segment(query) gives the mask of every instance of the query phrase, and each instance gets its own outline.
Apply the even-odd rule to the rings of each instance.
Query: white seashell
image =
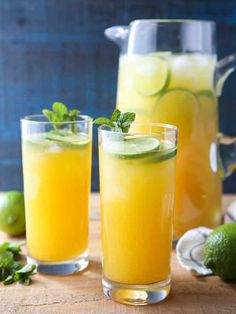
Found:
[[[180,238],[177,244],[176,248],[177,258],[180,264],[186,269],[191,272],[195,275],[200,275],[204,276],[206,275],[210,275],[214,272],[204,266],[203,248],[207,237],[213,230],[205,227],[200,227],[188,231]],[[236,199],[229,206],[227,211],[224,216],[224,223],[236,222]]]
[[[180,238],[177,244],[176,248],[177,258],[180,264],[186,269],[191,272],[195,275],[201,275],[203,276],[212,274],[212,271],[204,266],[203,248],[207,237],[213,230],[205,227],[200,227],[188,231]]]
[[[229,206],[227,211],[224,216],[224,223],[227,223],[236,222],[236,200],[232,202]]]

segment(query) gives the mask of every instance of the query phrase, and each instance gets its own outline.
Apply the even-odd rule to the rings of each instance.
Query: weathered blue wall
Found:
[[[171,1],[167,0],[39,0],[0,0],[0,190],[17,189],[22,188],[22,177],[20,151],[20,139],[19,118],[27,114],[39,113],[43,108],[51,106],[53,101],[59,100],[64,102],[72,107],[78,105],[81,111],[94,117],[106,113],[111,113],[115,102],[118,49],[104,37],[103,32],[106,27],[119,24],[128,24],[131,20],[145,18],[172,18],[211,19],[216,21],[218,34],[217,38],[219,55],[221,57],[236,50],[236,0],[232,1],[207,0],[203,1],[190,0],[186,1],[182,0]],[[232,134],[236,134],[236,97],[235,93],[236,74],[234,74],[226,85],[224,96],[220,98],[221,129]],[[97,143],[95,133],[94,138],[93,180],[92,185],[93,190],[98,190]],[[225,190],[229,192],[236,192],[236,174],[225,181]]]

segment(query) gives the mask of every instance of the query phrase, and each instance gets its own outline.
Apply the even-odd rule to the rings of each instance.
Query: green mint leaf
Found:
[[[68,115],[68,110],[67,108],[63,103],[59,102],[54,102],[52,108],[53,108],[53,112],[57,114],[57,115],[63,117],[61,116]]]
[[[76,121],[77,114],[78,116],[80,113],[80,111],[76,109],[72,109],[74,110],[70,110],[69,113],[69,117],[70,121]],[[76,124],[71,124],[71,129],[72,133],[76,133],[74,134],[78,133],[78,128]]]
[[[120,110],[116,109],[115,109],[111,117],[111,121],[116,121],[120,118],[121,114]]]
[[[4,285],[8,285],[14,283],[15,279],[14,281],[14,273],[8,276],[7,277],[3,282]]]
[[[10,268],[11,266],[14,262],[14,256],[12,252],[6,251],[4,251],[0,253],[0,267],[1,269],[6,268]]]
[[[95,119],[93,123],[98,124],[106,125],[110,127],[112,131],[124,133],[128,133],[129,129],[130,129],[130,125],[134,122],[135,118],[135,113],[128,112],[122,113],[117,109],[115,109],[110,119],[109,118],[101,117]]]
[[[2,253],[2,252],[7,250],[9,248],[10,244],[7,242],[6,242],[1,245],[0,246],[0,253]]]
[[[10,271],[13,272],[17,271],[24,267],[24,265],[20,263],[16,262],[14,262],[10,268]]]
[[[21,250],[20,243],[10,243],[8,248],[7,251],[12,252],[14,256],[14,259],[17,260],[21,257],[21,253],[20,255]],[[21,241],[24,242],[26,241]]]
[[[10,274],[11,273],[10,269],[11,267],[14,263],[14,256],[12,252],[6,251],[2,251],[0,254],[0,281],[4,281]]]
[[[135,118],[135,113],[127,112],[125,113],[121,113],[121,115],[119,117],[117,121],[117,126],[122,129],[123,134],[124,133],[127,133],[129,131],[130,127],[130,125],[134,122]]]
[[[71,129],[72,133],[77,134],[78,132],[78,128],[76,124],[71,124]]]
[[[21,248],[20,247],[25,241],[23,242],[13,243],[9,243],[7,242],[0,245],[0,281],[2,281],[4,285],[8,285],[13,283],[14,282],[18,282],[22,284],[27,285],[31,283],[30,277],[33,273],[36,267],[35,265],[24,265],[16,261],[20,256],[20,252]]]
[[[18,282],[21,284],[26,286],[30,285],[31,281],[31,278],[29,277],[25,278],[23,278]]]
[[[51,122],[53,118],[53,112],[47,109],[43,109],[45,110],[42,110],[43,115]]]
[[[74,110],[70,110],[69,113],[69,117],[73,118],[77,118],[75,117],[80,114],[80,111],[76,109],[72,109]]]
[[[34,271],[36,268],[36,266],[31,264],[26,264],[24,267],[16,271],[16,274],[25,275],[31,275]]]
[[[130,126],[131,123],[134,122],[135,118],[135,113],[125,112],[127,113],[122,113],[120,116],[118,121],[121,126],[124,127]]]
[[[26,264],[24,267],[18,270],[14,273],[14,281],[24,285],[29,285],[31,281],[30,278],[31,275],[33,274],[36,267],[37,266],[33,265]]]
[[[93,123],[101,125],[105,125],[110,127],[112,130],[114,127],[114,123],[109,119],[104,117],[100,117],[98,118],[93,121]]]
[[[79,113],[80,115],[80,111],[76,109],[68,110],[68,109],[63,103],[59,102],[54,102],[52,106],[53,111],[47,109],[41,110],[44,115],[49,121],[54,123],[53,126],[56,131],[62,130],[63,124],[65,122],[71,122],[76,121],[76,118]],[[72,133],[78,133],[78,129],[76,125],[77,124],[71,124],[70,129]]]

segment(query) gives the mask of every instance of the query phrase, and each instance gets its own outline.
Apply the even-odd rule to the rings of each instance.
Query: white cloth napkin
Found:
[[[207,237],[213,230],[205,227],[201,227],[193,229],[186,232],[179,240],[176,247],[177,258],[180,264],[186,269],[195,275],[200,276],[212,275],[212,271],[204,266],[203,248]],[[236,200],[230,204],[227,211],[224,216],[224,223],[236,222]]]

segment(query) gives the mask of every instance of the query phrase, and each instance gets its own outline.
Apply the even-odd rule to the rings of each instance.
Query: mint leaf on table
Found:
[[[42,111],[43,115],[47,118],[49,122],[53,122],[54,124],[53,125],[55,130],[60,130],[62,126],[62,123],[71,122],[77,121],[76,120],[78,114],[79,116],[80,112],[80,111],[76,109],[69,110],[63,103],[59,102],[54,102],[52,106],[52,110],[47,109],[43,109]],[[71,124],[71,130],[73,133],[77,133],[77,128],[76,124]]]
[[[33,273],[36,267],[35,265],[34,265],[23,264],[16,261],[21,257],[20,252],[21,252],[21,248],[20,246],[25,242],[15,243],[9,243],[7,242],[0,245],[0,281],[2,281],[4,285],[8,285],[17,282],[24,285],[28,285],[32,282],[30,277]]]
[[[111,128],[112,131],[117,132],[127,133],[129,130],[131,125],[135,120],[135,113],[129,112],[122,113],[117,109],[115,109],[110,119],[105,117],[100,117],[96,119],[95,119],[93,123],[101,125],[105,125]]]
[[[28,285],[32,282],[31,281],[30,275],[32,275],[36,267],[37,266],[33,265],[26,264],[26,265],[18,270],[14,273],[14,281],[17,282],[18,282],[24,285]]]

